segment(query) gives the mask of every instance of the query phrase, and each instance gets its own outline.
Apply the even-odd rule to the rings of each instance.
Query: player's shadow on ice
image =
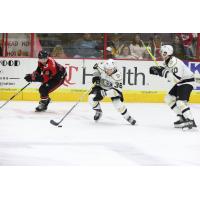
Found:
[[[124,122],[119,123],[117,122],[104,121],[94,122],[96,121],[92,121],[89,123],[95,126],[107,126],[114,127],[119,126],[120,127],[125,126],[128,127],[126,126],[134,127],[138,125],[136,124],[137,125],[132,125],[128,123]]]

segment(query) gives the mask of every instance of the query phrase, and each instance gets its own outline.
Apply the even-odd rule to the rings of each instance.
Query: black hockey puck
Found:
[[[62,127],[62,125],[58,125],[58,127]]]

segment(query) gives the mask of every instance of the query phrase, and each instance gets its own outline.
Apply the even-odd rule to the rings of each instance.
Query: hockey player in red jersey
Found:
[[[38,57],[38,66],[36,70],[31,74],[27,74],[24,78],[27,82],[40,82],[42,83],[40,87],[39,88],[40,97],[41,99],[38,106],[36,107],[36,111],[39,112],[47,110],[48,105],[50,102],[49,93],[53,92],[55,90],[60,86],[62,85],[67,74],[65,68],[61,65],[56,62],[53,58],[49,57],[48,53],[47,52],[43,50],[39,52]]]

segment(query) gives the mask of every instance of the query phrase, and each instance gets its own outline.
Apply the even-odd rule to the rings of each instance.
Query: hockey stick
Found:
[[[84,97],[84,96],[90,92],[94,85],[93,84],[90,90],[83,93],[79,99],[71,108],[61,119],[59,122],[53,121],[55,120],[50,120],[50,123],[55,126],[62,127],[62,125],[59,125],[71,112],[81,101]]]
[[[21,89],[19,90],[21,91],[19,91],[8,100],[2,105],[1,104],[0,109],[3,107],[15,97],[21,92],[29,85],[32,83],[30,82]]]
[[[152,59],[155,63],[158,68],[160,68],[160,67],[157,61],[156,60],[156,59],[152,54],[151,52],[146,46],[142,40],[140,40],[145,49],[147,50]],[[200,84],[200,75],[198,74],[194,74],[195,82],[198,84]]]
[[[156,58],[153,56],[151,52],[146,46],[142,40],[140,40],[142,44],[147,51],[151,57],[152,59],[155,63],[158,68],[160,68],[160,67],[157,61],[156,62]]]

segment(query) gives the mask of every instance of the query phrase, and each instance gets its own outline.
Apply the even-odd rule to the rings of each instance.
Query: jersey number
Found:
[[[176,67],[175,66],[172,70],[173,73],[177,73],[178,72],[178,68]]]
[[[122,88],[122,83],[115,82],[114,88]]]

